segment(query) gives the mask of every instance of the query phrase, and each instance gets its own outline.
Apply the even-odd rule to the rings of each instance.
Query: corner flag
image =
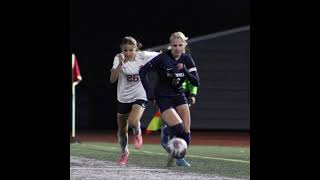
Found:
[[[74,55],[76,54],[72,54],[72,80],[73,78],[72,85],[72,134],[71,143],[72,143],[76,142],[75,137],[75,96],[75,87],[82,79],[76,56]]]

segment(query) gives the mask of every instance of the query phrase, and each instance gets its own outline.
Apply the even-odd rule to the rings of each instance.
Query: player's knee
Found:
[[[138,123],[139,119],[137,118],[132,117],[130,118],[129,116],[128,121],[130,125]]]

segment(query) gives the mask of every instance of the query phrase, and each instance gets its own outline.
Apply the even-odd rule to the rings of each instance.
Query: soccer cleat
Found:
[[[164,132],[164,128],[168,127],[165,125],[161,130],[161,144],[164,149],[169,153],[170,153],[170,149],[168,147],[168,143],[170,139],[169,140],[169,136],[165,135]]]
[[[176,164],[179,166],[185,166],[190,167],[191,165],[183,158],[179,159],[176,159]]]
[[[126,152],[121,154],[119,159],[117,163],[119,165],[127,165],[128,163],[128,161],[129,151]]]
[[[140,149],[143,143],[142,135],[140,134],[136,135],[134,135],[134,145],[136,149]]]

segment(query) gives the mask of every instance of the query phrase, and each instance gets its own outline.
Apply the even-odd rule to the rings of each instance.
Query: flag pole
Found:
[[[72,137],[75,138],[75,87],[76,86],[72,85]]]
[[[75,137],[75,86],[73,82],[74,78],[73,68],[76,68],[74,67],[75,63],[75,56],[76,55],[72,54],[72,71],[71,69],[72,75],[72,135],[71,142],[74,143],[76,142]]]

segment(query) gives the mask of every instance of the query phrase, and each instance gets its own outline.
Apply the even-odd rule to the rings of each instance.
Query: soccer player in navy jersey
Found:
[[[169,153],[168,142],[171,137],[179,137],[184,139],[189,147],[190,141],[190,130],[191,120],[188,102],[183,89],[182,84],[187,78],[192,85],[199,87],[199,79],[196,66],[193,59],[185,53],[186,42],[187,38],[182,32],[175,32],[169,37],[170,45],[169,43],[170,49],[160,54],[144,65],[139,72],[140,78],[147,95],[147,99],[150,101],[154,101],[158,106],[161,112],[161,116],[167,124],[161,131],[161,144]],[[157,72],[159,79],[154,91],[152,91],[147,80],[146,74],[151,71]],[[175,160],[178,166],[190,166],[190,164],[183,158]]]

